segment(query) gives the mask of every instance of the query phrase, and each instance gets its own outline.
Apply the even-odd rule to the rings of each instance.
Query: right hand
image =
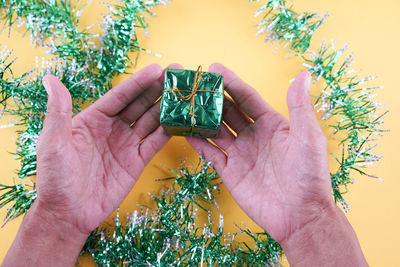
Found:
[[[205,139],[187,137],[189,142],[206,160],[211,162],[235,200],[248,215],[277,241],[283,243],[290,238],[293,233],[318,219],[327,210],[331,210],[336,208],[331,196],[331,186],[328,162],[327,141],[318,123],[308,91],[310,83],[310,75],[307,71],[300,73],[290,87],[287,96],[287,102],[289,110],[290,121],[270,107],[255,90],[241,80],[231,71],[219,64],[213,64],[208,71],[219,73],[224,76],[225,89],[232,97],[237,105],[225,98],[223,119],[227,125],[237,133],[236,137],[225,125],[221,126],[219,137],[212,140],[227,153],[227,156],[218,148]]]

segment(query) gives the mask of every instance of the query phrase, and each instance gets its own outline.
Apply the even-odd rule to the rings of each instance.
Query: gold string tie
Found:
[[[172,91],[176,91],[179,95],[180,99],[184,100],[185,101],[189,101],[190,99],[190,109],[189,114],[191,115],[192,119],[192,123],[190,135],[191,137],[193,132],[195,124],[194,111],[195,113],[195,97],[194,97],[197,91],[203,75],[202,66],[200,65],[197,70],[195,76],[194,81],[193,88],[190,94],[183,96],[181,92],[175,84]]]

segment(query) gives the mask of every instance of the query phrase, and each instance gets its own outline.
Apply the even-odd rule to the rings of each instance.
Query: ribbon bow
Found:
[[[202,77],[204,73],[202,70],[202,66],[200,65],[197,69],[194,80],[193,89],[192,89],[190,94],[183,96],[181,92],[175,84],[172,91],[176,91],[179,95],[179,98],[185,101],[189,101],[190,99],[190,109],[189,113],[192,117],[192,125],[190,135],[191,137],[193,132],[195,123],[194,113],[195,111],[195,95],[198,90],[199,85],[201,81]]]

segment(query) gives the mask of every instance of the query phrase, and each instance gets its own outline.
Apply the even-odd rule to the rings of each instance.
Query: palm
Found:
[[[153,66],[135,75],[144,77],[134,76],[114,89],[94,104],[73,118],[70,122],[70,127],[62,129],[55,135],[50,126],[46,129],[46,123],[38,145],[38,200],[47,203],[49,209],[77,227],[83,232],[90,232],[108,217],[115,210],[130,191],[140,175],[144,167],[169,138],[163,134],[158,119],[159,105],[152,105],[161,92],[161,78],[160,71],[157,67]],[[133,79],[140,79],[146,84],[139,84]],[[46,178],[56,176],[57,179]],[[61,116],[69,116],[64,114],[60,112]],[[135,122],[131,128],[130,122]]]
[[[189,138],[189,142],[205,156],[207,160],[211,161],[223,179],[224,183],[236,201],[248,215],[265,229],[278,241],[285,240],[293,231],[312,220],[324,203],[330,201],[330,189],[329,172],[325,140],[313,114],[314,118],[310,117],[303,121],[296,119],[296,116],[309,116],[304,114],[300,115],[296,107],[291,107],[296,111],[291,116],[295,122],[289,121],[270,107],[251,89],[225,68],[220,65],[214,65],[214,71],[219,72],[224,75],[226,88],[240,106],[248,114],[254,119],[254,124],[239,112],[234,104],[227,100],[224,104],[224,120],[237,134],[236,138],[224,125],[221,129],[220,136],[213,141],[226,152],[226,156],[204,140]],[[310,131],[300,131],[311,125]],[[288,102],[292,101],[288,95]]]
[[[65,188],[72,198],[76,200],[76,203],[85,203],[85,206],[70,207],[77,214],[76,218],[85,218],[88,229],[92,229],[102,222],[122,201],[132,188],[149,159],[153,156],[155,151],[144,151],[144,156],[138,153],[140,139],[133,142],[125,143],[130,137],[131,128],[125,123],[115,118],[111,118],[101,114],[92,114],[88,112],[78,115],[73,121],[73,137],[71,141],[69,150],[65,157],[70,158],[73,164],[70,166],[76,168],[70,172],[78,174],[72,179],[77,182],[70,189]],[[84,223],[77,222],[80,226]]]
[[[290,235],[287,231],[293,230],[294,225],[307,223],[311,218],[307,215],[311,215],[322,197],[328,196],[330,188],[329,180],[325,179],[327,167],[325,159],[326,151],[316,149],[312,150],[290,136],[286,119],[282,118],[278,129],[273,133],[270,140],[263,142],[259,134],[266,132],[261,126],[248,136],[238,137],[244,140],[237,140],[238,145],[228,150],[228,162],[221,174],[227,187],[235,199],[254,221],[267,222],[261,226],[273,234],[276,239],[280,240]],[[254,150],[246,149],[249,144],[254,144]],[[312,162],[319,162],[318,166],[309,164]]]

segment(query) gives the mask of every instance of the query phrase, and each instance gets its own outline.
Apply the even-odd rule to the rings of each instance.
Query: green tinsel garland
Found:
[[[27,73],[15,78],[10,67],[14,61],[10,58],[11,52],[4,48],[0,51],[0,102],[3,106],[3,112],[20,118],[16,121],[5,126],[19,125],[17,157],[21,164],[18,174],[21,183],[13,186],[0,185],[0,207],[13,202],[5,218],[6,222],[26,212],[36,197],[35,186],[21,181],[36,174],[36,142],[42,128],[42,121],[45,114],[47,96],[40,79],[48,73],[58,76],[70,91],[74,105],[74,112],[78,112],[85,101],[93,102],[111,88],[111,79],[123,72],[133,64],[127,53],[144,50],[139,44],[135,29],[148,27],[143,15],[155,6],[166,2],[159,0],[122,0],[117,4],[106,4],[111,12],[104,16],[102,37],[92,34],[88,29],[78,30],[79,19],[83,6],[73,5],[67,0],[0,0],[0,15],[5,26],[26,26],[33,44],[47,48],[56,57],[50,62],[43,62],[41,67],[37,64],[35,74]],[[216,225],[207,209],[216,203],[214,197],[217,186],[217,174],[205,163],[198,166],[194,172],[182,167],[167,191],[158,196],[153,196],[157,209],[136,211],[127,217],[126,223],[122,225],[117,216],[113,232],[99,228],[90,235],[81,254],[91,254],[97,263],[103,266],[116,266],[120,264],[162,266],[171,264],[176,265],[248,265],[252,266],[277,265],[283,253],[279,245],[266,233],[253,233],[245,227],[231,237],[223,234],[223,219]],[[340,61],[346,47],[335,50],[333,43],[328,46],[323,43],[317,51],[310,51],[310,41],[314,33],[323,23],[326,16],[321,18],[315,13],[296,13],[285,0],[264,0],[265,4],[254,15],[265,15],[259,25],[259,34],[266,34],[266,41],[287,47],[290,55],[302,57],[305,67],[313,74],[314,80],[323,79],[325,85],[315,104],[325,120],[329,119],[327,125],[333,129],[333,134],[341,133],[342,154],[335,157],[339,164],[338,170],[331,174],[333,197],[347,210],[347,205],[342,196],[342,190],[347,191],[347,184],[352,183],[351,170],[370,176],[362,168],[380,159],[370,151],[376,146],[370,144],[383,130],[379,128],[383,114],[377,115],[378,104],[372,100],[376,87],[363,86],[373,77],[360,78],[349,69],[353,59],[352,55]],[[201,212],[209,217],[208,223],[199,228],[197,218]],[[252,245],[235,241],[236,235],[245,235],[252,240]]]
[[[284,44],[285,47],[289,46],[289,55],[298,56],[304,60],[304,65],[313,75],[315,81],[322,79],[324,86],[315,104],[323,120],[328,120],[327,126],[333,129],[333,134],[341,134],[340,143],[344,147],[340,156],[332,155],[339,164],[338,170],[331,175],[334,200],[340,202],[344,210],[348,211],[348,206],[342,195],[343,191],[347,193],[347,185],[353,181],[350,175],[352,170],[364,175],[375,178],[379,178],[362,170],[381,158],[380,156],[373,154],[371,150],[377,146],[372,144],[385,130],[378,127],[383,123],[382,118],[388,111],[378,114],[378,109],[381,105],[371,99],[375,96],[374,90],[383,86],[365,86],[364,83],[377,78],[369,76],[362,78],[355,73],[354,69],[349,69],[353,63],[353,54],[348,55],[344,60],[339,60],[347,48],[347,44],[335,51],[335,41],[328,45],[323,42],[317,51],[310,51],[310,41],[317,28],[322,25],[326,17],[319,18],[316,13],[297,13],[290,8],[286,0],[268,0],[254,15],[264,14],[264,18],[258,26],[260,33],[267,33],[266,41],[273,43]]]
[[[213,266],[217,264],[221,266],[247,266],[278,265],[282,254],[281,246],[265,232],[253,233],[245,226],[239,228],[240,232],[227,236],[223,232],[223,217],[219,214],[219,220],[212,220],[215,216],[210,210],[216,203],[215,196],[220,180],[216,172],[206,163],[199,162],[198,166],[193,170],[181,167],[174,177],[163,179],[163,181],[172,180],[172,185],[168,185],[168,190],[157,196],[153,195],[152,198],[157,209],[152,210],[143,207],[138,211],[127,215],[126,223],[122,225],[119,220],[119,215],[115,220],[115,227],[112,234],[103,230],[98,230],[92,233],[82,253],[90,253],[98,264],[105,266],[117,266],[122,262],[128,265],[139,266]],[[239,236],[245,236],[250,242],[239,242],[235,240]],[[198,218],[207,218],[207,223],[202,224],[198,222]]]
[[[5,48],[0,52],[4,55],[0,59],[0,74],[2,78],[0,82],[1,98],[0,103],[4,105],[4,111],[21,119],[16,124],[22,128],[18,131],[17,158],[21,163],[21,167],[18,171],[18,177],[22,179],[36,174],[36,142],[42,128],[42,123],[46,109],[47,95],[41,83],[41,78],[46,74],[51,73],[59,77],[64,84],[69,88],[74,105],[74,112],[79,112],[81,104],[94,101],[111,88],[111,79],[121,73],[125,73],[126,69],[132,65],[132,61],[128,58],[128,53],[143,50],[140,46],[135,32],[137,28],[147,28],[144,18],[144,13],[150,13],[151,8],[165,2],[159,0],[145,1],[122,1],[118,4],[109,5],[110,13],[104,16],[103,27],[104,31],[101,37],[88,33],[88,29],[78,30],[79,18],[83,7],[71,7],[70,0],[50,1],[42,1],[38,0],[30,1],[18,0],[14,1],[2,0],[0,4],[1,17],[6,26],[10,27],[16,24],[20,26],[26,25],[27,29],[31,34],[33,44],[49,48],[49,53],[57,56],[52,60],[58,63],[43,62],[40,69],[37,63],[35,77],[25,74],[19,77],[13,77],[10,67],[13,61],[9,60],[11,52],[7,52]],[[6,220],[11,219],[27,211],[34,200],[32,197],[31,201],[22,203],[9,209]],[[6,103],[11,98],[16,105],[9,108]]]

